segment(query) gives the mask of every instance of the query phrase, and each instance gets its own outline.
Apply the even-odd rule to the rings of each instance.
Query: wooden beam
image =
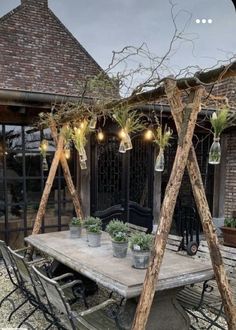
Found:
[[[159,226],[155,238],[154,247],[152,253],[152,259],[146,273],[143,289],[136,312],[132,327],[132,330],[144,330],[147,322],[154,296],[158,277],[164,254],[168,236],[171,226],[175,206],[187,161],[190,148],[192,143],[192,139],[197,119],[198,113],[200,110],[201,99],[204,88],[199,87],[194,90],[192,90],[189,97],[189,101],[184,110],[183,121],[180,132],[176,154],[174,162],[162,205]]]
[[[196,155],[193,144],[190,149],[187,163],[187,167],[198,211],[209,248],[212,264],[219,290],[221,295],[225,313],[227,318],[228,328],[230,330],[236,329],[236,308],[234,304],[232,294],[227,277],[220,251],[218,239],[214,228],[212,218],[208,204]],[[182,111],[184,107],[182,103],[181,94],[173,80],[169,80],[167,79],[165,83],[166,91],[172,114],[176,124],[177,131],[181,133],[182,115]]]

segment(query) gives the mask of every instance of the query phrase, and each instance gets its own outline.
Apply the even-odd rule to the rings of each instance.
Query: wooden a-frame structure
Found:
[[[138,94],[134,94],[127,98],[107,103],[104,108],[108,110],[118,105],[135,106],[147,102],[155,101],[166,94],[171,110],[178,134],[178,145],[174,162],[169,182],[166,188],[164,199],[162,205],[158,229],[155,238],[151,262],[147,271],[142,292],[136,312],[132,327],[132,330],[144,330],[147,322],[155,292],[155,288],[163,258],[167,241],[168,234],[171,226],[173,214],[185,167],[187,167],[195,200],[205,236],[208,243],[213,269],[224,307],[229,330],[236,330],[236,309],[220,252],[218,239],[214,228],[211,214],[209,208],[194,148],[192,144],[192,140],[197,118],[201,105],[201,100],[204,90],[203,85],[210,84],[231,77],[236,76],[236,61],[225,66],[206,72],[202,72],[197,74],[191,78],[183,78],[176,80],[172,78],[167,78],[163,80],[164,84],[155,89]],[[52,118],[50,125],[52,136],[57,147],[50,169],[35,221],[33,230],[33,234],[39,234],[48,199],[59,162],[61,162],[66,182],[74,204],[76,213],[78,217],[83,218],[83,214],[80,200],[72,181],[67,161],[63,152],[64,138],[60,133],[59,138],[57,128]],[[186,105],[182,103],[181,92],[184,88],[190,91]],[[62,121],[65,125],[72,117],[76,117],[76,113],[69,113],[64,116]]]

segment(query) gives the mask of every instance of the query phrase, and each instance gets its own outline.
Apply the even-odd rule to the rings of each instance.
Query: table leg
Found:
[[[189,330],[190,326],[190,320],[187,314],[176,299],[176,296],[180,289],[170,289],[156,293],[154,298],[146,328],[146,330]],[[130,320],[128,323],[133,319],[135,311],[135,305],[136,307],[139,300],[135,298],[127,301],[125,307],[126,321]],[[130,323],[127,329],[131,327]]]

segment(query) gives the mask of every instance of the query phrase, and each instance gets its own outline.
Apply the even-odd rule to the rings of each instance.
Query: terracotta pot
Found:
[[[224,245],[230,246],[232,247],[236,247],[236,228],[226,227],[224,226],[220,228],[222,232],[224,241]]]

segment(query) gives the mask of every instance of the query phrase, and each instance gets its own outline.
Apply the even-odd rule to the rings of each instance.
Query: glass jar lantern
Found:
[[[165,161],[164,156],[164,151],[161,147],[160,149],[156,159],[155,166],[155,171],[159,172],[163,172],[164,170]]]
[[[213,164],[214,165],[220,164],[221,154],[220,138],[218,137],[214,137],[214,139],[209,152],[209,164]]]

